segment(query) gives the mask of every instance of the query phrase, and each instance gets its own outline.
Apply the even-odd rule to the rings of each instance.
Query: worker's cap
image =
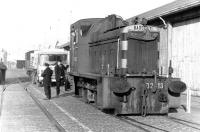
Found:
[[[49,64],[47,63],[43,64],[46,66],[49,66]]]

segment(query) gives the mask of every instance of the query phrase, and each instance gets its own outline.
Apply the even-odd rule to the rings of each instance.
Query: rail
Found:
[[[24,89],[31,98],[32,98],[35,103],[41,110],[46,116],[49,120],[54,127],[55,125],[55,127],[58,131],[59,132],[67,132],[65,130],[56,120],[51,114],[49,111],[48,113],[48,111],[40,102],[31,92],[27,90],[27,88],[23,86],[20,80],[18,78],[18,84],[19,82],[20,86],[24,88]]]
[[[6,89],[6,87],[3,83],[1,90],[2,88],[1,92],[1,96],[0,107],[0,119],[1,117],[3,106],[4,92]]]

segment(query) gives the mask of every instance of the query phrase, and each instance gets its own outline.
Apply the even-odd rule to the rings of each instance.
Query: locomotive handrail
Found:
[[[87,77],[92,79],[96,79],[102,76],[100,74],[88,73],[80,73],[70,72],[69,74],[71,75],[83,77]]]
[[[120,39],[118,37],[117,50],[117,69],[119,69],[119,53],[120,43]]]
[[[85,87],[83,87],[83,89],[87,89],[92,91],[97,92],[97,89],[93,89]]]
[[[154,75],[152,74],[126,74],[126,77],[139,77],[143,76],[148,77],[154,77]]]

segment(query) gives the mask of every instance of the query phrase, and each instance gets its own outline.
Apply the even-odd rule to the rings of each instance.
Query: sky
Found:
[[[89,18],[103,18],[111,14],[116,14],[120,16],[125,19],[127,19],[153,9],[174,1],[175,0],[124,0],[122,1],[112,0],[52,0],[0,0],[0,49],[4,49],[8,51],[8,60],[15,60],[24,59],[25,53],[26,52],[40,48],[48,48],[49,46],[54,47],[57,41],[59,41],[59,45],[69,42],[69,38],[70,24],[74,23],[80,19]]]

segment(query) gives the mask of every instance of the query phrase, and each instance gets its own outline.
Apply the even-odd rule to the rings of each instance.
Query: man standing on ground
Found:
[[[66,75],[65,70],[66,72],[69,66],[68,64],[66,67],[61,63],[60,65],[61,69],[61,78],[62,76],[61,81],[62,83],[60,84],[64,84],[65,88],[65,91],[69,90],[70,88],[68,80],[68,76],[67,78]]]
[[[66,88],[67,85],[66,84],[65,71],[68,67],[66,67],[59,61],[58,61],[55,67],[55,71],[56,85],[56,89],[57,97],[60,93],[60,87],[63,81],[65,84],[65,90],[67,90],[67,86]]]
[[[60,93],[60,89],[61,81],[61,71],[62,73],[61,67],[61,63],[59,60],[56,64],[55,68],[55,72],[56,86],[56,91],[57,97]]]
[[[7,67],[2,61],[2,60],[1,58],[0,65],[0,84],[5,84],[5,79]]]
[[[46,68],[42,74],[43,80],[44,90],[45,94],[48,99],[51,99],[51,77],[53,73],[53,71],[49,68],[49,64],[47,63],[45,63]]]

